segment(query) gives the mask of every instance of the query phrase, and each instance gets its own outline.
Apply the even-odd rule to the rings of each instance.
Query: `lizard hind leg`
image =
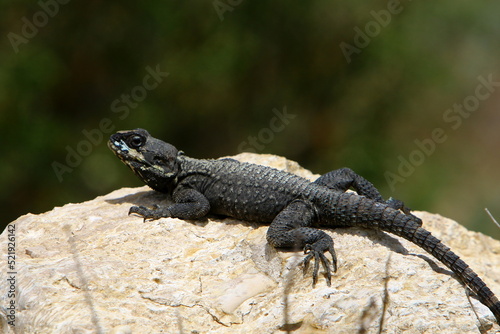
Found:
[[[344,192],[351,188],[361,195],[379,202],[386,203],[378,190],[373,184],[361,176],[357,174],[352,170],[348,168],[342,168],[340,169],[334,170],[322,175],[314,181],[314,183],[325,186],[335,191]]]
[[[322,175],[314,181],[314,183],[325,186],[335,191],[344,192],[351,188],[358,194],[381,203],[386,204],[392,208],[399,210],[406,214],[410,214],[410,209],[406,207],[402,201],[390,197],[386,202],[376,187],[370,182],[350,169],[348,168],[342,168],[340,169],[334,170]]]
[[[325,272],[328,286],[331,286],[331,267],[335,273],[337,269],[337,259],[332,238],[322,230],[310,227],[314,220],[314,212],[310,204],[301,200],[294,200],[275,217],[267,232],[267,240],[269,244],[276,248],[280,248],[303,249],[306,255],[302,262],[304,269],[304,273],[306,273],[310,262],[314,259],[313,276],[313,287],[317,282],[320,262]],[[326,251],[330,253],[332,260],[331,262],[325,255]]]

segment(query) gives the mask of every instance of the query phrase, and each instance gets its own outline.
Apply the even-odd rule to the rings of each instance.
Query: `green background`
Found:
[[[2,222],[6,224],[25,212],[39,213],[67,203],[85,201],[124,186],[137,186],[142,184],[105,146],[109,131],[142,127],[194,157],[212,158],[236,154],[243,148],[285,156],[320,174],[346,165],[373,182],[385,196],[403,200],[413,209],[434,212],[454,219],[470,228],[500,238],[500,232],[484,211],[485,206],[500,219],[500,154],[500,87],[482,88],[480,78],[500,83],[499,2],[441,1],[258,1],[219,0],[215,1],[22,1],[4,1],[0,6],[1,41],[0,48],[0,118],[2,145],[0,176]],[[169,73],[154,89],[145,90],[143,80],[156,68]],[[472,111],[461,114],[449,109],[466,102],[472,104]],[[290,118],[280,123],[275,115],[285,109]],[[68,160],[68,151],[83,153]],[[249,136],[257,138],[257,145],[248,144]],[[388,175],[400,175],[398,179],[388,180]],[[403,160],[415,166],[401,166]],[[130,95],[128,105],[122,97]],[[91,143],[85,134],[93,134]],[[433,139],[435,130],[442,134]]]

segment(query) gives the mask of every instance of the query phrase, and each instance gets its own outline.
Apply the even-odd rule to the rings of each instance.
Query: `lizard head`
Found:
[[[178,159],[179,151],[172,145],[152,137],[145,129],[136,129],[134,130],[120,131],[110,136],[108,146],[120,160],[124,163],[144,182],[152,188],[158,191],[167,192],[171,189],[173,184],[179,171],[179,163]]]

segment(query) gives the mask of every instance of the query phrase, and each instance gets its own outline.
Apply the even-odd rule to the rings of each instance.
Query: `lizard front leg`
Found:
[[[275,218],[271,224],[267,232],[267,241],[274,247],[280,248],[281,247],[303,249],[306,256],[302,262],[304,266],[304,273],[306,272],[310,262],[314,257],[313,280],[313,287],[316,284],[319,270],[319,264],[321,263],[326,273],[328,286],[331,286],[331,273],[330,266],[333,265],[333,271],[337,271],[337,261],[332,238],[323,231],[309,227],[314,219],[314,212],[311,205],[301,200],[295,200],[286,206]],[[324,254],[328,251],[332,257],[332,264]]]
[[[154,208],[149,208],[142,206],[134,206],[129,209],[129,214],[135,214],[147,220],[154,220],[165,217],[171,217],[183,219],[197,219],[205,216],[210,211],[210,205],[208,199],[201,193],[194,189],[182,187],[179,187],[174,190],[173,195],[174,204],[166,207],[160,207],[156,205]]]

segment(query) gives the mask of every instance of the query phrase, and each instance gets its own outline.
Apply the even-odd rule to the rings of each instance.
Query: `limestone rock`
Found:
[[[67,205],[39,215],[28,214],[12,222],[15,249],[9,249],[9,230],[5,230],[0,238],[2,268],[7,268],[7,252],[15,250],[15,264],[13,268],[2,269],[0,322],[4,333],[14,333],[13,328],[7,324],[11,299],[15,301],[15,327],[18,333],[280,333],[288,329],[295,333],[377,333],[384,313],[383,333],[478,333],[479,319],[488,333],[500,330],[489,310],[473,298],[468,299],[465,289],[444,265],[410,242],[383,232],[360,229],[326,229],[334,239],[340,265],[330,288],[322,275],[316,288],[312,288],[311,271],[304,276],[298,264],[303,256],[300,252],[278,252],[266,245],[265,233],[268,227],[232,219],[210,218],[198,221],[164,219],[148,222],[127,214],[131,205],[150,205],[165,200],[163,196],[145,187],[121,189],[87,202]],[[500,242],[479,233],[471,232],[449,219],[423,212],[416,212],[427,228],[454,250],[484,279],[493,291],[500,295]],[[243,154],[235,158],[288,170],[312,179],[314,175],[286,159],[267,155]],[[16,299],[9,298],[8,291],[15,286]],[[386,301],[385,314],[382,310],[384,297]],[[283,326],[286,313],[288,326]]]

